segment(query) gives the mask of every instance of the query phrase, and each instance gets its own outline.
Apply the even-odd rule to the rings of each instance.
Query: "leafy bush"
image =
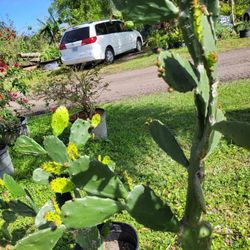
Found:
[[[43,49],[42,51],[41,58],[42,61],[50,61],[48,60],[56,59],[60,57],[60,53],[58,47],[52,44],[53,45],[46,44]]]
[[[236,37],[236,33],[235,32],[231,27],[227,26],[223,26],[222,24],[218,23],[216,27],[216,35],[219,40],[223,40],[232,38]]]
[[[50,102],[55,103],[59,105],[65,105],[68,107],[74,107],[79,109],[85,112],[87,117],[91,117],[95,110],[95,100],[99,97],[103,90],[107,89],[108,83],[102,81],[102,79],[99,74],[99,68],[92,69],[79,72],[73,69],[65,69],[63,75],[56,75],[56,71],[52,76],[46,83],[41,86],[38,86],[36,90],[38,94],[43,96],[48,106]]]

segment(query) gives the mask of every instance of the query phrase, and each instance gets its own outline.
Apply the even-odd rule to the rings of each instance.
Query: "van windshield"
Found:
[[[85,27],[81,28],[69,31],[65,33],[62,39],[61,43],[64,44],[70,43],[83,40],[87,38],[89,38],[89,27]]]

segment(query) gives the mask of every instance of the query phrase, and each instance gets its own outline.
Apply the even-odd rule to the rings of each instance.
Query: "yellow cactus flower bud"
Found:
[[[5,185],[4,181],[0,178],[0,188],[3,187],[5,187]]]
[[[79,158],[79,153],[77,147],[74,143],[70,142],[68,145],[67,149],[68,155],[71,160],[77,160],[75,159]]]
[[[62,193],[60,194],[64,193],[69,192],[73,190],[75,186],[73,182],[72,181],[68,179],[63,177],[64,178],[57,178],[51,181],[50,184],[51,190],[56,193]]]
[[[59,214],[61,213],[61,211],[58,204],[54,198],[52,200],[53,207],[56,213]]]
[[[55,174],[59,174],[63,173],[66,168],[67,167],[56,162],[46,162],[44,163],[43,163],[41,167],[44,171]]]
[[[218,60],[218,56],[216,52],[211,52],[206,56],[206,60],[208,65],[211,70],[213,70],[214,67]]]
[[[128,186],[129,190],[131,191],[133,188],[133,181],[131,177],[129,176],[127,171],[125,170],[123,173],[123,177]]]
[[[101,117],[100,114],[97,114],[93,115],[93,116],[91,120],[91,125],[94,129],[95,128],[99,125],[101,121]]]
[[[45,213],[44,218],[46,221],[54,222],[56,226],[58,226],[62,224],[62,223],[61,219],[60,214],[59,214],[55,212],[49,211]]]

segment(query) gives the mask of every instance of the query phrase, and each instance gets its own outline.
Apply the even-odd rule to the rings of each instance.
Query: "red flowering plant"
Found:
[[[27,91],[27,87],[25,83],[25,74],[21,68],[15,67],[9,67],[4,74],[0,74],[0,147],[11,143],[10,138],[14,137],[10,135],[17,134],[18,136],[18,131],[20,131],[21,121],[20,123],[21,112],[30,108],[30,106],[26,97]]]

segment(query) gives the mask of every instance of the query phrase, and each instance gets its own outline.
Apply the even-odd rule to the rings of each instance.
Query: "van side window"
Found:
[[[96,35],[102,35],[107,34],[107,29],[105,23],[102,23],[95,25],[96,33]]]
[[[123,31],[121,29],[121,25],[120,27],[119,22],[115,21],[111,22],[106,22],[106,25],[108,33],[115,33]]]

